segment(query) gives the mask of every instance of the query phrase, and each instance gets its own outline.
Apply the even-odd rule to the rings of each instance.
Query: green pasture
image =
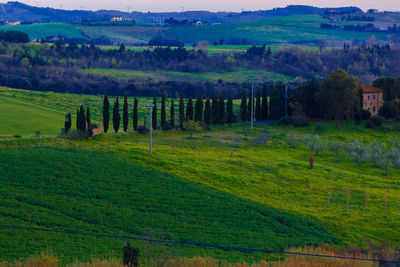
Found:
[[[139,237],[146,237],[184,242],[262,248],[276,250],[304,245],[318,244],[322,242],[335,243],[339,241],[314,219],[292,214],[201,185],[183,180],[163,172],[133,162],[124,157],[107,153],[71,148],[45,147],[4,148],[0,152],[0,182],[1,186],[0,209],[0,223],[4,224],[41,227],[53,229],[66,229],[75,231]],[[99,258],[120,257],[123,241],[116,239],[99,238],[61,234],[8,230],[0,228],[1,237],[0,260],[13,260],[29,255],[37,254],[48,249],[61,256],[65,262],[70,262],[74,259],[89,260],[93,257]],[[226,250],[204,249],[187,246],[175,246],[167,248],[180,256],[195,256],[203,253],[232,261],[236,259],[257,260],[266,258],[266,254],[254,253],[247,254]],[[145,253],[144,244],[135,242],[142,250],[143,260]],[[137,156],[143,153],[137,151]]]
[[[0,222],[4,223],[33,226],[153,237],[190,242],[210,242],[218,244],[264,248],[287,248],[323,243],[361,248],[377,244],[398,245],[400,241],[400,179],[400,170],[391,168],[388,173],[370,163],[363,163],[360,168],[341,150],[337,156],[331,151],[323,151],[318,157],[302,144],[294,148],[285,143],[286,136],[318,135],[324,140],[346,142],[356,139],[367,144],[376,141],[391,145],[394,139],[400,140],[400,125],[396,123],[370,129],[365,127],[366,123],[342,122],[338,131],[333,122],[313,122],[310,126],[297,128],[290,126],[256,124],[252,131],[247,123],[212,127],[211,131],[202,130],[193,134],[177,130],[165,132],[155,131],[153,138],[153,155],[148,155],[148,136],[131,132],[102,134],[89,139],[75,140],[53,137],[0,139],[0,191]],[[101,257],[116,256],[123,245],[123,241],[26,232],[23,239],[17,231],[0,229],[0,235],[4,237],[0,244],[0,259],[14,259],[50,248],[54,253],[64,255],[66,260],[74,258],[87,259],[93,255]],[[35,92],[1,88],[0,98],[19,103],[12,111],[30,105],[60,114],[53,124],[63,126],[64,112],[75,110],[80,103],[91,103],[92,118],[100,120],[102,95],[92,96]],[[202,255],[225,259],[261,259],[266,256],[254,254],[249,255],[231,251],[172,246],[153,248],[158,251],[167,250],[182,256]],[[309,169],[309,157],[314,154],[315,168]],[[9,121],[0,120],[2,129],[8,129]],[[39,124],[40,117],[29,120],[32,125]],[[24,121],[25,116],[20,115],[14,121]],[[267,136],[265,143],[258,140],[260,136]],[[140,99],[141,106],[147,103],[149,99]],[[145,251],[145,244],[135,244]],[[143,117],[146,110],[140,109]]]
[[[46,38],[47,36],[51,36],[56,37],[60,34],[65,36],[69,38],[79,38],[88,39],[75,25],[66,23],[41,23],[39,24],[18,25],[10,26],[3,26],[1,30],[13,30],[22,31],[26,32],[29,36],[31,40],[33,39]]]
[[[83,71],[90,74],[95,74],[112,77],[118,79],[146,80],[151,79],[157,81],[177,80],[190,80],[211,81],[215,82],[219,80],[222,80],[226,82],[241,82],[252,81],[256,77],[256,81],[261,82],[266,82],[270,81],[277,82],[279,81],[288,82],[294,81],[294,78],[284,75],[276,73],[264,71],[265,70],[253,70],[247,69],[239,70],[235,70],[228,72],[216,72],[194,73],[171,71],[145,71],[135,70],[113,69],[96,68],[94,69],[84,69]]]
[[[40,106],[32,103],[20,101],[21,100],[7,98],[0,96],[0,136],[8,136],[12,135],[23,136],[36,135],[36,131],[46,135],[56,135],[60,133],[60,127],[65,117],[65,114],[61,112],[48,107]]]

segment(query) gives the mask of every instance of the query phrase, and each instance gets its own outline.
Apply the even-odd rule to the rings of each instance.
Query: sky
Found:
[[[198,10],[223,11],[234,11],[249,10],[270,9],[276,7],[283,7],[289,5],[295,5],[300,4],[324,7],[351,6],[357,6],[365,10],[372,8],[376,8],[380,10],[395,11],[400,11],[400,0],[244,0],[155,0],[17,0],[30,5],[45,7],[50,7],[66,9],[84,9],[89,10],[110,9],[127,11],[129,10],[162,12],[167,11]],[[8,1],[0,0],[0,4]]]

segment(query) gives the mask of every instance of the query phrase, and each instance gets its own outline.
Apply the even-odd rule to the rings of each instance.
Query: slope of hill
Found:
[[[62,127],[62,122],[65,117],[65,113],[56,110],[50,107],[45,107],[11,98],[0,96],[0,136],[18,135],[23,136],[35,135],[37,131],[45,135],[57,135]]]
[[[2,6],[0,12],[5,20],[19,20],[27,22],[32,22],[36,21],[43,22],[77,22],[83,20],[108,20],[112,16],[122,16],[127,17],[144,22],[151,22],[160,21],[172,17],[179,20],[190,19],[198,19],[210,23],[230,23],[256,20],[271,17],[293,15],[301,15],[322,14],[330,8],[321,8],[309,6],[295,5],[282,8],[276,8],[272,10],[248,11],[239,13],[233,12],[219,12],[197,11],[175,12],[163,12],[159,13],[149,12],[141,12],[135,11],[131,13],[114,10],[87,11],[83,10],[67,10],[51,8],[35,7],[14,1],[10,1]],[[343,7],[341,8],[334,8],[339,11],[346,11],[362,12],[362,10],[356,7]]]
[[[92,39],[105,38],[116,44],[121,43],[128,45],[145,44],[152,39],[156,38],[179,39],[190,44],[205,40],[211,43],[222,39],[228,44],[246,43],[251,44],[280,43],[289,43],[310,42],[323,39],[328,40],[367,40],[373,35],[379,40],[388,40],[389,35],[385,33],[376,33],[347,30],[326,29],[320,28],[320,24],[324,21],[322,17],[318,15],[300,15],[294,16],[277,17],[248,22],[228,24],[193,26],[188,26],[148,25],[120,26],[116,25],[112,26],[94,26],[83,23],[63,24],[56,23],[10,26],[3,26],[2,29],[7,30],[18,30],[27,32],[31,39],[61,34],[69,38],[87,38]]]
[[[1,185],[0,210],[0,223],[5,224],[30,226],[129,236],[148,236],[152,238],[195,243],[228,244],[232,246],[272,249],[281,249],[308,244],[330,243],[338,240],[314,220],[278,210],[252,201],[241,199],[229,194],[217,191],[195,183],[184,181],[171,175],[131,162],[108,153],[100,153],[77,149],[62,149],[50,147],[34,147],[32,148],[8,148],[0,150],[0,181]],[[122,243],[118,240],[35,232],[22,232],[1,229],[0,261],[11,260],[41,252],[48,248],[58,255],[64,255],[64,260],[70,262],[74,259],[89,260],[93,256],[102,258],[108,255],[119,255]],[[231,260],[244,258],[244,254],[238,252],[207,249],[208,254]],[[175,246],[170,249],[183,256],[196,256],[200,249],[186,246]],[[265,254],[256,253],[247,256],[256,259],[265,258]],[[139,247],[144,251],[143,244],[137,242]]]

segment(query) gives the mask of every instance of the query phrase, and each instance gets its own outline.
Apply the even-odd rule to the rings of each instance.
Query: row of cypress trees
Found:
[[[203,122],[208,125],[215,124],[234,123],[236,120],[233,109],[233,101],[231,96],[229,95],[225,106],[225,100],[222,93],[219,94],[215,93],[212,99],[208,98],[204,103],[202,96],[199,94],[193,107],[193,99],[189,98],[185,107],[183,95],[181,94],[179,102],[179,127],[183,129],[183,123],[187,120],[192,120],[196,122]],[[166,108],[166,97],[164,93],[161,98],[161,129],[168,129],[175,128],[175,106],[174,99],[171,99],[169,114],[169,121],[167,121]],[[103,103],[103,118],[104,132],[107,133],[109,129],[110,117],[110,105],[107,94],[104,94]],[[117,97],[114,103],[112,120],[113,124],[113,130],[118,133],[121,121],[119,103],[119,98]],[[125,132],[128,130],[129,116],[127,96],[125,94],[124,98],[122,122],[123,122],[123,129]],[[152,118],[152,125],[153,129],[158,129],[158,120],[157,115],[158,113],[157,98],[155,95],[153,99]],[[133,130],[136,130],[138,126],[138,100],[135,96],[132,119],[133,123]]]
[[[107,133],[109,129],[110,115],[110,104],[108,98],[108,96],[105,92],[103,99],[103,122],[104,132]],[[113,115],[112,119],[113,125],[113,129],[116,133],[119,131],[121,120],[119,104],[119,98],[118,95],[114,103],[113,110]],[[124,132],[127,132],[128,128],[129,121],[128,100],[126,93],[124,96],[123,111],[122,119],[123,127]],[[136,96],[134,102],[133,113],[132,118],[133,126],[133,130],[136,130],[138,126],[138,101]]]
[[[253,103],[254,113],[254,120],[258,121],[273,120],[278,120],[285,115],[285,103],[284,94],[285,88],[283,84],[278,84],[276,87],[272,85],[270,89],[271,91],[270,99],[268,102],[268,95],[267,88],[268,87],[264,86],[262,92],[262,97],[259,88],[256,92],[255,103]],[[251,118],[251,91],[250,91],[248,99],[245,91],[243,91],[242,94],[240,109],[240,117],[242,121],[249,121]]]
[[[193,107],[193,99],[189,98],[185,106],[183,95],[180,95],[178,110],[179,126],[183,130],[183,123],[188,120],[199,122],[203,122],[208,125],[215,124],[235,123],[237,119],[233,110],[233,101],[231,95],[228,96],[226,103],[223,93],[216,94],[215,92],[212,99],[208,98],[204,101],[201,95],[198,96]],[[269,120],[279,120],[284,114],[284,86],[279,85],[275,87],[272,85],[270,99],[268,102],[267,87],[263,86],[262,97],[259,88],[257,91],[254,106],[254,119],[258,121]],[[174,99],[171,99],[169,121],[167,121],[166,108],[166,96],[164,93],[161,98],[161,129],[165,130],[175,128],[175,106]],[[83,105],[77,111],[76,129],[82,132],[88,131],[91,125],[90,116],[90,110],[88,106],[85,113]],[[251,117],[251,94],[248,99],[246,93],[243,90],[240,108],[240,117],[241,121],[248,121]],[[103,122],[104,132],[107,133],[110,125],[110,105],[108,96],[105,92],[103,100]],[[118,133],[121,122],[119,97],[117,97],[113,106],[112,115],[113,130]],[[127,133],[129,122],[129,111],[127,94],[124,98],[122,119],[123,129]],[[138,100],[135,96],[132,117],[133,130],[137,130],[138,126]],[[157,98],[155,95],[153,99],[152,120],[152,125],[153,129],[158,129],[157,108]],[[71,114],[66,114],[65,127],[65,132],[68,133],[71,127]]]

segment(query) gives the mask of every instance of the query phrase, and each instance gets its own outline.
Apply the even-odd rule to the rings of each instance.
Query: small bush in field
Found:
[[[364,163],[368,161],[369,153],[368,147],[360,142],[360,141],[355,140],[346,144],[345,148],[347,152],[348,157],[353,161],[360,167]]]
[[[266,132],[261,132],[259,136],[253,139],[252,141],[257,144],[264,144],[271,139],[270,135]]]
[[[285,141],[287,144],[288,145],[293,148],[295,148],[298,144],[298,140],[295,136],[291,135],[287,135],[285,139]]]
[[[331,141],[328,146],[330,151],[334,153],[336,157],[337,157],[340,152],[343,148],[343,143],[336,141]]]
[[[372,116],[369,120],[367,126],[367,127],[371,128],[373,127],[377,127],[381,126],[384,122],[384,118],[380,116]]]
[[[307,146],[310,150],[311,151],[315,152],[316,156],[317,156],[326,149],[326,145],[327,146],[325,142],[321,140],[319,136],[317,135],[316,135],[308,142]]]
[[[371,117],[371,112],[368,110],[362,110],[361,114],[362,120],[369,120]]]
[[[324,123],[320,122],[316,122],[314,129],[316,132],[322,132],[326,127]]]

